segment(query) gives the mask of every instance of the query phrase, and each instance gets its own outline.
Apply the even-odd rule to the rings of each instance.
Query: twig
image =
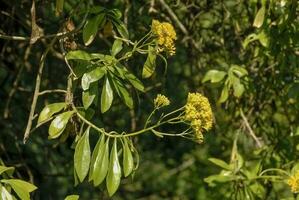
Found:
[[[164,7],[169,14],[172,19],[176,22],[178,26],[185,35],[188,35],[188,32],[186,28],[181,22],[173,11],[164,0],[159,0],[160,4]]]
[[[255,141],[257,145],[259,148],[263,146],[262,145],[261,143],[255,134],[250,125],[245,115],[244,114],[242,109],[240,109],[240,114],[245,124],[246,128],[247,128],[250,135]]]
[[[45,90],[41,92],[38,93],[39,96],[50,93],[67,93],[67,91],[62,89],[54,89],[52,90]]]
[[[55,37],[48,46],[44,53],[42,55],[40,61],[38,72],[36,78],[36,83],[33,98],[27,124],[26,129],[24,134],[23,143],[25,144],[29,136],[32,125],[32,123],[34,116],[36,106],[38,97],[40,92],[39,92],[40,90],[41,78],[43,71],[45,60],[46,57],[48,53],[56,41],[57,39],[57,37]]]

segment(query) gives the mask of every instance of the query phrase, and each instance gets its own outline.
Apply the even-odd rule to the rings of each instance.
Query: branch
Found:
[[[163,7],[164,7],[171,17],[177,24],[178,26],[185,35],[188,35],[188,32],[186,28],[181,22],[173,11],[164,0],[159,0],[159,1],[162,6]]]
[[[57,39],[57,37],[55,37],[48,46],[44,53],[43,53],[41,57],[37,75],[36,78],[36,83],[33,98],[30,111],[26,128],[24,135],[23,142],[25,144],[29,137],[30,131],[32,126],[32,122],[34,118],[34,115],[38,97],[40,92],[39,92],[40,90],[41,78],[43,71],[45,60],[46,57],[48,53],[56,41]]]
[[[261,148],[262,146],[261,142],[259,140],[252,129],[245,115],[244,114],[242,109],[240,109],[240,114],[245,124],[246,128],[247,128],[250,135],[255,141],[258,147]]]
[[[52,90],[45,90],[41,92],[39,92],[38,96],[39,94],[39,96],[50,93],[67,93],[67,91],[62,89],[54,89]]]

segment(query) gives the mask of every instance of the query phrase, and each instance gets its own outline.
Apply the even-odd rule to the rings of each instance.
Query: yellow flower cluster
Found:
[[[165,96],[160,94],[158,94],[156,98],[154,100],[154,104],[155,108],[160,108],[166,106],[168,106],[170,103],[169,99]]]
[[[169,23],[165,22],[162,22],[162,23],[157,20],[153,20],[152,23],[152,30],[153,34],[157,37],[158,41],[159,48],[158,49],[159,52],[165,51],[166,52],[170,55],[174,55],[175,53],[176,47],[175,49],[174,40],[177,40],[176,33],[173,26]]]
[[[189,121],[190,121],[191,128],[193,129],[195,134],[195,138],[197,142],[202,143],[203,141],[203,133],[202,135],[203,130],[210,130],[212,127],[213,122],[212,111],[210,104],[207,98],[202,95],[199,93],[189,93],[188,95],[187,102],[185,106],[185,111],[184,120]]]
[[[297,171],[292,177],[291,175],[287,182],[287,184],[291,187],[291,191],[294,193],[298,193],[299,191],[299,171]]]

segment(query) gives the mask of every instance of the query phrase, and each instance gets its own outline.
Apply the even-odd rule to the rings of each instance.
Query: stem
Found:
[[[146,121],[145,126],[144,124],[144,128],[146,128],[148,124],[150,119],[151,119],[152,115],[154,114],[157,109],[155,107],[154,109],[150,114]]]
[[[39,94],[39,96],[50,93],[67,93],[67,91],[62,89],[54,89],[52,90],[45,90],[41,92],[39,92],[38,96]]]
[[[158,120],[161,121],[167,117],[183,109],[185,107],[182,107],[178,109],[171,112],[167,114],[160,118],[162,119]]]
[[[245,124],[245,125],[247,128],[250,135],[255,141],[258,147],[261,148],[262,146],[261,142],[259,140],[252,129],[246,117],[243,112],[242,107],[240,110],[240,114]]]
[[[261,176],[266,173],[272,171],[274,171],[279,172],[288,176],[291,176],[285,171],[280,169],[274,168],[271,168],[267,169],[263,171],[258,175]]]
[[[36,83],[33,98],[30,111],[26,128],[24,135],[23,142],[25,144],[29,137],[31,128],[32,126],[32,122],[34,118],[34,114],[40,90],[41,78],[43,71],[45,60],[46,57],[48,53],[56,41],[57,39],[57,37],[55,37],[48,46],[44,53],[42,55],[40,61],[38,72],[36,78]]]
[[[182,132],[177,134],[173,134],[169,133],[160,132],[158,133],[164,136],[170,136],[177,137],[186,135],[190,133],[192,133],[192,131],[188,131],[191,129],[190,128],[186,129],[186,130]]]
[[[151,130],[152,129],[156,128],[171,121],[172,119],[157,124],[141,130],[125,134],[117,135],[115,135],[108,133],[102,128],[97,127],[97,126],[88,120],[83,116],[81,115],[73,103],[72,106],[72,107],[74,111],[75,111],[77,116],[84,122],[91,127],[103,134],[104,134],[109,137],[116,138],[129,137],[138,135]]]

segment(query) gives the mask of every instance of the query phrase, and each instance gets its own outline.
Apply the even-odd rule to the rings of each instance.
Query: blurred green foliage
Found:
[[[140,166],[133,176],[122,180],[119,190],[112,199],[194,199],[198,200],[215,199],[297,199],[286,183],[289,174],[296,169],[299,147],[299,80],[299,45],[298,4],[296,0],[213,0],[174,1],[170,0],[132,1],[81,1],[77,0],[61,1],[48,1],[36,0],[36,23],[40,29],[37,33],[47,35],[55,34],[63,28],[69,30],[78,27],[84,16],[83,12],[89,7],[102,6],[108,9],[118,8],[122,14],[121,20],[128,29],[130,39],[134,41],[142,37],[150,28],[152,19],[171,22],[177,31],[176,55],[168,59],[168,66],[166,75],[163,61],[157,61],[156,71],[150,79],[143,80],[146,93],[140,94],[134,112],[123,106],[120,99],[116,99],[109,113],[98,121],[106,128],[117,127],[118,131],[141,129],[152,108],[152,102],[157,93],[167,94],[173,105],[184,105],[188,92],[200,92],[206,95],[212,104],[215,120],[214,129],[205,135],[204,143],[199,145],[190,141],[176,138],[161,138],[148,134],[144,134],[133,141],[140,154]],[[80,199],[109,199],[105,186],[95,187],[86,181],[74,187],[72,137],[63,142],[48,140],[47,126],[43,126],[32,132],[25,146],[22,141],[29,113],[40,58],[52,39],[45,37],[30,45],[28,40],[32,32],[30,8],[32,2],[24,0],[2,1],[0,33],[0,103],[0,157],[5,166],[15,166],[15,177],[33,183],[39,188],[32,194],[32,199],[62,199],[69,194],[80,194]],[[46,59],[41,88],[46,89],[66,88],[69,70],[64,61],[58,41],[50,48]],[[68,50],[73,48],[109,54],[114,40],[111,36],[111,27],[107,25],[91,36],[81,31],[66,38],[64,43]],[[62,95],[49,93],[39,99],[36,110],[40,112],[46,104],[65,101]],[[142,56],[127,63],[134,73],[141,77],[146,56]],[[97,135],[91,130],[91,147],[94,148]],[[3,36],[25,36],[26,40],[11,39]],[[120,28],[114,31],[123,36],[127,36],[124,30]],[[74,93],[74,100],[81,101],[81,94]],[[279,169],[283,171],[264,171],[271,168]],[[256,178],[266,174],[268,178]],[[95,40],[89,45],[92,36]]]

